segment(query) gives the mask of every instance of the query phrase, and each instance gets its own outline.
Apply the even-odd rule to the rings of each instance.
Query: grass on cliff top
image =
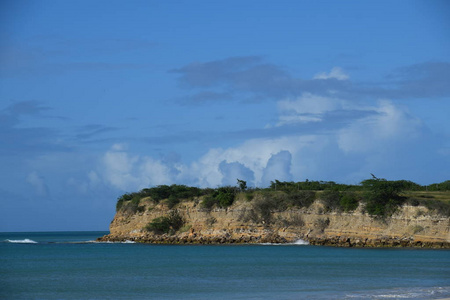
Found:
[[[433,199],[445,202],[450,202],[450,191],[405,191],[401,193],[406,197],[409,198],[414,198],[429,199]]]
[[[407,199],[406,203],[410,205],[417,206],[425,206],[430,210],[436,212],[441,215],[448,217],[450,217],[450,191],[407,191],[402,193]]]

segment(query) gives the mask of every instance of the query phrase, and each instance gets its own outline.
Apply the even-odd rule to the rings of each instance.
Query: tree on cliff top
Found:
[[[397,181],[389,181],[385,179],[376,177],[372,174],[373,178],[362,181],[361,184],[366,191],[363,198],[366,203],[365,207],[367,212],[371,215],[379,216],[383,217],[388,216],[393,214],[397,207],[403,204],[406,199],[398,194],[404,189],[404,183]]]
[[[245,191],[247,188],[247,182],[243,180],[237,179],[237,182],[241,191]]]

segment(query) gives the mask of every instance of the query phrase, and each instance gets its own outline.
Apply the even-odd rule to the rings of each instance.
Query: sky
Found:
[[[163,184],[182,184],[201,187],[236,185],[238,179],[246,180],[249,187],[267,187],[272,180],[289,181],[320,180],[356,184],[374,175],[391,180],[405,179],[424,185],[450,180],[450,2],[444,0],[376,1],[93,1],[4,1],[0,1],[0,168],[0,231],[107,230],[115,212],[115,202],[120,195]]]

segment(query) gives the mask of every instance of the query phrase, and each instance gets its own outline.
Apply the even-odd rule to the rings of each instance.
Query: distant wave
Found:
[[[37,242],[30,239],[16,240],[11,240],[7,239],[6,241],[5,239],[5,242],[10,243],[17,243],[32,244],[36,244]]]

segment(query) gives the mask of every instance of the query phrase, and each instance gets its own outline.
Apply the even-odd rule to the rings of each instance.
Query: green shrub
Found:
[[[245,193],[245,199],[248,201],[252,201],[254,197],[254,193],[252,192],[249,192]]]
[[[176,205],[179,203],[180,203],[180,199],[173,195],[170,195],[168,199],[167,205],[168,203],[168,208],[171,209]]]
[[[172,196],[178,199],[188,199],[202,195],[202,190],[196,187],[190,187],[183,185],[178,185],[174,184],[169,186],[167,185],[161,185],[151,188],[147,188],[140,191],[139,194],[141,198],[146,197],[151,197],[156,203],[164,199],[168,199]]]
[[[212,196],[206,196],[201,203],[201,206],[204,208],[208,209],[212,209],[212,207],[218,203],[217,199],[216,199]]]
[[[366,191],[363,198],[366,203],[365,209],[370,215],[384,217],[392,215],[400,205],[404,204],[405,198],[399,195],[400,192],[404,187],[402,183],[398,181],[387,181],[386,179],[382,179],[374,177],[373,179],[364,180],[362,184]]]
[[[203,199],[202,204],[201,204],[203,208],[211,209],[214,205],[216,205],[223,208],[227,207],[233,204],[235,197],[236,192],[237,192],[235,187],[221,187],[217,189],[216,189],[211,195],[207,196]]]
[[[177,231],[184,225],[184,221],[177,211],[172,211],[169,215],[153,219],[145,228],[147,231],[151,231],[157,234],[162,234],[166,233],[173,234]]]
[[[116,212],[117,212],[122,208],[124,201],[120,199],[119,199],[116,204]]]
[[[216,197],[216,198],[218,201],[220,207],[226,207],[230,206],[233,203],[235,195],[231,193],[227,193],[219,192],[219,193]]]
[[[305,191],[301,190],[299,191],[294,191],[291,193],[287,195],[286,202],[291,205],[293,206],[302,207],[308,207],[314,202],[316,193],[313,191]]]
[[[121,195],[118,199],[116,205],[116,212],[118,212],[123,206],[125,202],[132,200],[135,195],[135,193],[128,193]]]
[[[320,195],[320,199],[321,199],[325,207],[326,212],[327,211],[336,210],[340,210],[341,209],[340,202],[340,195],[339,191],[335,190],[324,190]]]
[[[433,191],[449,191],[450,189],[450,180],[445,181],[440,183],[436,183],[430,184],[427,188],[426,186],[426,190]]]
[[[276,198],[269,197],[265,197],[257,200],[252,203],[253,210],[256,212],[258,219],[256,220],[262,223],[269,224],[270,224],[272,220],[272,212],[277,209],[279,203],[276,199]]]
[[[346,212],[351,211],[353,211],[358,208],[359,204],[359,199],[356,193],[352,192],[344,192],[340,200],[340,205],[342,209]]]
[[[243,216],[243,220],[250,220],[255,223],[261,223],[267,225],[271,224],[273,220],[272,219],[272,212],[278,211],[286,209],[286,205],[282,198],[275,195],[269,194],[265,194],[263,197],[255,199],[252,203],[252,209],[247,212],[245,216]]]

